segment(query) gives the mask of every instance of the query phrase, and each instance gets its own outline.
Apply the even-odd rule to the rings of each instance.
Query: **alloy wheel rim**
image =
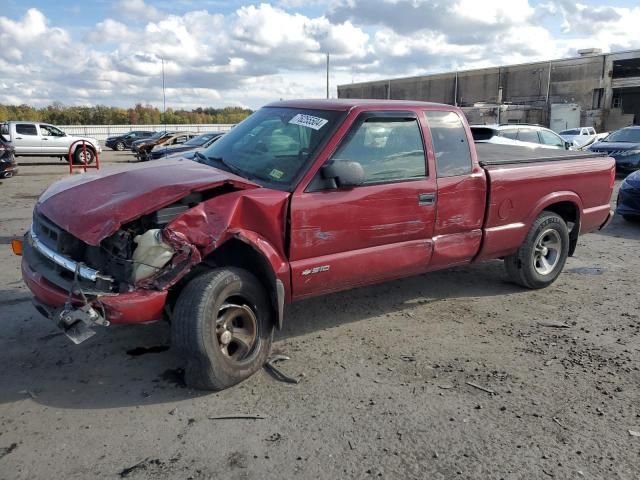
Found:
[[[558,232],[554,229],[547,229],[539,235],[535,243],[533,259],[533,266],[537,273],[541,275],[549,275],[556,267],[560,260],[560,254],[562,246],[562,241]]]
[[[219,308],[215,326],[215,338],[218,346],[221,352],[226,358],[236,362],[241,362],[250,356],[254,351],[257,340],[257,318],[250,306],[226,303]]]

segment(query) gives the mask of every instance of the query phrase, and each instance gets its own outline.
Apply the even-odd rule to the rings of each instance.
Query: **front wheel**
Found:
[[[115,146],[115,150],[118,151],[124,151],[125,147],[125,145],[124,143],[120,141]]]
[[[536,289],[544,288],[554,282],[561,272],[567,259],[569,247],[569,235],[566,223],[560,216],[552,212],[545,211],[535,220],[524,241],[516,253],[505,258],[505,265],[507,273],[512,281],[527,288]]]
[[[73,163],[77,165],[80,164],[84,164],[85,154],[85,148],[81,145],[77,146],[73,154]],[[93,163],[95,159],[95,155],[94,150],[87,146],[86,149],[87,164]]]
[[[206,273],[190,281],[178,297],[172,320],[172,340],[175,347],[186,358],[185,379],[188,386],[204,390],[221,390],[243,381],[262,367],[266,361],[270,351],[273,334],[273,322],[270,305],[264,288],[257,278],[247,271],[235,268],[219,268]]]

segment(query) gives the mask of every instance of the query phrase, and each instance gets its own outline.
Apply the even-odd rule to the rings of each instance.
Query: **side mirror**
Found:
[[[566,141],[564,142],[565,144],[565,150],[569,150],[575,145],[571,142]]]
[[[352,161],[331,161],[321,168],[321,174],[324,179],[333,179],[338,187],[355,187],[363,184],[365,177],[363,168],[360,163]]]

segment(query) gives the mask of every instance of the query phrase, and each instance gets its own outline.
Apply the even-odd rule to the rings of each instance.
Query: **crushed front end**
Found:
[[[23,278],[35,296],[34,302],[38,311],[53,321],[74,343],[80,343],[94,334],[93,327],[99,325],[141,323],[162,319],[167,291],[138,288],[135,282],[152,275],[163,266],[160,262],[155,266],[134,261],[134,252],[137,236],[156,232],[158,217],[168,213],[162,210],[127,225],[105,239],[97,246],[88,245],[62,229],[41,214],[35,213],[30,230],[25,234],[22,267]],[[165,246],[164,264],[171,259]],[[173,212],[180,211],[174,207]]]

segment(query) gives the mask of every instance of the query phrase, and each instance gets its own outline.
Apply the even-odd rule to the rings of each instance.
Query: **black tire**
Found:
[[[83,164],[83,154],[84,150],[82,145],[78,145],[75,149],[73,156],[73,161],[74,165]],[[95,152],[92,148],[87,146],[86,148],[87,156],[87,163],[91,165],[94,161],[96,156]]]
[[[530,289],[538,289],[546,287],[555,281],[561,272],[566,262],[570,245],[568,228],[564,220],[555,213],[545,211],[535,220],[524,241],[516,253],[505,258],[505,265],[508,276],[513,282]]]
[[[203,390],[222,390],[238,383],[249,377],[263,366],[270,352],[273,334],[272,311],[264,288],[257,278],[247,271],[236,268],[219,268],[206,273],[190,281],[178,296],[172,320],[172,341],[174,346],[186,360],[185,375],[186,384],[190,387]],[[226,319],[233,319],[225,322],[230,328],[216,326],[217,322]],[[253,338],[251,342],[242,343],[240,335]],[[242,347],[251,343],[249,347]]]
[[[124,151],[125,149],[125,145],[122,141],[118,141],[120,142],[117,142],[114,149],[117,151]]]
[[[627,215],[622,215],[623,219],[628,222],[635,223],[639,223],[640,221],[640,215],[631,215],[625,214]]]

